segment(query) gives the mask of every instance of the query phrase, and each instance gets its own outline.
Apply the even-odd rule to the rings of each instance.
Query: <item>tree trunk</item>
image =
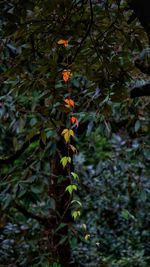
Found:
[[[60,162],[61,157],[65,156],[68,153],[66,144],[64,144],[64,139],[63,141],[61,137],[57,145],[57,151],[53,159],[51,159],[51,174],[49,182],[49,196],[55,200],[55,220],[51,224],[52,228],[49,237],[50,247],[52,254],[52,262],[59,262],[61,265],[61,267],[65,267],[74,266],[70,264],[71,255],[71,251],[69,242],[68,237],[68,232],[69,226],[73,223],[73,219],[71,215],[70,207],[71,197],[68,192],[65,192],[66,187],[71,183],[68,177],[68,173],[67,168],[63,168]],[[66,225],[56,232],[55,231],[60,225],[64,224]],[[61,176],[62,182],[58,181]],[[73,166],[70,166],[72,172]]]

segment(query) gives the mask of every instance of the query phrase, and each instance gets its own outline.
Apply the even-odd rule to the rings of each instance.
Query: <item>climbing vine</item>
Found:
[[[80,202],[75,199],[74,196],[75,191],[77,191],[77,182],[79,178],[78,174],[72,171],[71,170],[71,166],[73,158],[73,154],[77,153],[77,150],[75,146],[74,142],[72,142],[72,139],[75,135],[75,130],[73,130],[79,126],[78,118],[74,115],[75,103],[71,96],[72,88],[71,89],[70,77],[72,76],[71,71],[70,69],[64,69],[62,72],[62,77],[64,82],[67,86],[68,96],[69,97],[64,99],[64,104],[63,104],[65,108],[64,111],[67,115],[66,128],[63,129],[61,133],[65,141],[67,148],[67,155],[63,155],[60,160],[61,165],[62,164],[63,168],[66,168],[68,176],[67,179],[69,179],[70,183],[66,188],[65,191],[68,191],[70,195],[71,199],[72,209],[72,216],[75,220],[81,214],[80,210],[81,206],[82,206]],[[58,42],[59,45],[63,45],[66,50],[68,46],[68,40],[60,39]]]

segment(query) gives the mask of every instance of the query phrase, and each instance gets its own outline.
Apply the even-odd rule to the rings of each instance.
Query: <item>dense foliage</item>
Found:
[[[73,250],[73,254],[79,265],[75,266],[88,266],[92,267],[97,266],[122,267],[129,266],[134,267],[149,266],[150,258],[150,244],[149,225],[150,219],[149,212],[150,204],[149,200],[150,194],[149,169],[149,140],[140,133],[143,126],[141,125],[137,132],[137,125],[137,121],[133,126],[126,129],[122,126],[117,133],[112,133],[111,138],[107,139],[103,131],[103,123],[97,128],[96,132],[91,133],[90,144],[86,143],[76,159],[78,168],[78,172],[82,178],[81,183],[80,195],[83,205],[83,211],[82,216],[78,222],[77,227],[78,231],[84,232],[90,234],[90,239],[86,242],[79,242],[78,247]],[[123,116],[131,116],[128,110]],[[99,160],[93,161],[93,154],[96,160],[95,153]],[[136,133],[133,139],[133,132]],[[83,226],[86,222],[87,227]]]
[[[149,228],[150,218],[148,212],[150,207],[149,196],[150,191],[149,174],[150,146],[149,139],[149,99],[130,100],[130,90],[133,84],[143,84],[149,77],[137,69],[134,62],[147,45],[147,37],[138,21],[134,20],[129,24],[131,13],[127,1],[101,1],[71,0],[67,1],[59,0],[49,1],[29,0],[25,1],[13,0],[0,1],[1,7],[0,26],[1,36],[1,63],[0,70],[1,74],[0,109],[0,209],[1,213],[0,230],[0,266],[20,266],[49,267],[88,266],[121,267],[130,266],[141,267],[148,266],[150,259],[150,241]],[[78,153],[69,154],[70,159],[67,168],[63,168],[61,161],[68,151],[62,132],[69,127],[73,132],[71,141],[77,149]],[[70,182],[68,170],[79,176],[76,183],[79,192],[70,196],[66,189]],[[82,215],[74,221],[70,213],[82,204]],[[68,111],[63,101],[69,101],[71,96],[73,111]],[[69,82],[65,81],[63,74],[65,69],[70,74]],[[75,117],[75,125],[70,125],[69,114]]]

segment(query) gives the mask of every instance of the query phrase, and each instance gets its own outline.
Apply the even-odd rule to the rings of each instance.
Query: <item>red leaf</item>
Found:
[[[78,128],[79,123],[77,118],[75,117],[71,117],[71,121],[73,125],[75,123],[77,126]]]

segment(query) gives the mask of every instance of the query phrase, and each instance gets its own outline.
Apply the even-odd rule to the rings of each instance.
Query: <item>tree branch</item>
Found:
[[[78,54],[79,53],[84,42],[88,36],[90,32],[93,22],[93,13],[92,0],[89,0],[90,6],[90,22],[88,26],[87,30],[80,43],[74,55],[73,59],[72,59],[70,64],[68,65],[71,65],[75,60]]]
[[[140,87],[135,87],[131,90],[130,95],[131,98],[139,97],[146,96],[150,96],[150,83],[147,83],[142,86]]]
[[[28,148],[30,144],[37,140],[38,140],[38,139],[40,135],[40,133],[39,133],[35,135],[31,138],[32,139],[26,141],[19,150],[17,150],[15,154],[14,154],[9,157],[4,157],[0,158],[0,165],[5,164],[11,164],[21,156],[24,151]]]
[[[147,64],[146,66],[143,61],[139,59],[136,59],[134,63],[135,65],[142,73],[150,75],[150,65]]]
[[[48,223],[49,219],[49,218],[38,215],[31,212],[27,210],[26,209],[26,208],[19,204],[15,202],[14,201],[14,205],[17,210],[22,213],[25,217],[34,219],[38,221],[39,223],[44,225]]]

